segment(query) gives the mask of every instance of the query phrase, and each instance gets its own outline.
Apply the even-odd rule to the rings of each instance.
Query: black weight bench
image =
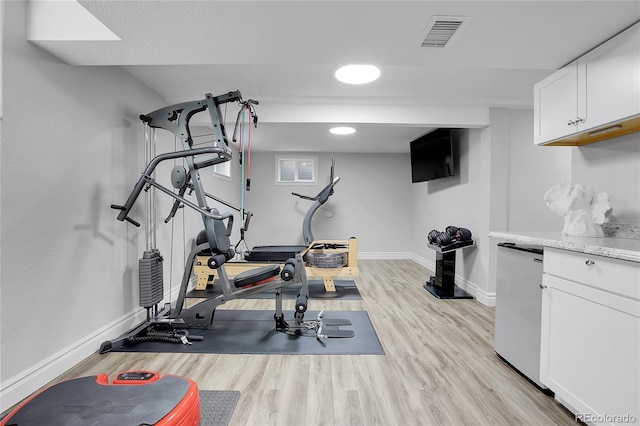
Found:
[[[277,277],[280,273],[280,267],[276,264],[256,268],[243,272],[234,277],[233,282],[236,288],[242,288],[254,285],[258,285],[272,280],[272,278]]]

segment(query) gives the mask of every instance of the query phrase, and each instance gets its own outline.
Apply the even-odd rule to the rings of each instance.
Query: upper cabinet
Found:
[[[540,145],[581,145],[630,133],[640,131],[640,22],[617,36],[600,45],[575,61],[554,73],[534,86],[534,143]]]
[[[576,127],[573,123],[577,115],[578,90],[577,73],[577,62],[573,62],[545,79],[534,86],[534,117],[535,129],[534,140],[535,144],[541,144],[571,135],[576,132]]]

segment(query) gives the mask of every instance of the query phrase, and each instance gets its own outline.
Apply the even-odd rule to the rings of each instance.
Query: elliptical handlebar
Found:
[[[300,198],[311,201],[316,201],[320,200],[320,203],[323,204],[327,201],[328,197],[333,194],[333,188],[339,181],[341,178],[337,176],[327,185],[314,197],[312,197],[293,192],[291,194]]]
[[[317,197],[311,197],[307,196],[294,192],[291,193],[291,194],[298,197],[306,200],[313,201],[317,200]]]

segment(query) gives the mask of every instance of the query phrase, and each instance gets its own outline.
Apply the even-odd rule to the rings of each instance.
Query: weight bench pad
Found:
[[[269,265],[262,267],[257,268],[247,271],[241,273],[235,276],[233,280],[235,287],[238,288],[244,287],[270,278],[276,276],[280,273],[280,269],[279,265],[275,264],[273,265]]]

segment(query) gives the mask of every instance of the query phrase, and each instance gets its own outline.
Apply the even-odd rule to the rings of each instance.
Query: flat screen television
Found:
[[[412,183],[427,181],[454,176],[455,172],[454,167],[454,133],[456,129],[440,128],[420,137],[410,143],[411,172],[412,176]]]

